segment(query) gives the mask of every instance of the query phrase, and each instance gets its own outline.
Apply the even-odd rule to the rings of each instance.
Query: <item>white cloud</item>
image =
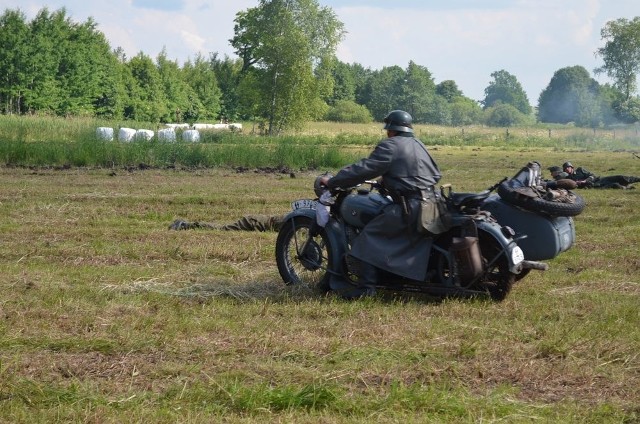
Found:
[[[190,51],[196,53],[205,51],[205,45],[206,39],[193,32],[185,30],[181,30],[180,33],[181,37],[184,42],[189,48]]]
[[[375,69],[395,64],[405,67],[410,60],[428,68],[438,81],[453,79],[466,94],[473,98],[481,98],[493,72],[502,69],[514,74],[523,85],[532,103],[536,102],[539,94],[546,86],[555,71],[565,66],[582,65],[590,72],[594,66],[593,52],[598,48],[599,30],[604,24],[601,13],[603,8],[598,0],[523,0],[488,8],[470,7],[460,3],[450,10],[441,6],[431,10],[427,4],[406,14],[391,14],[383,7],[335,7],[337,14],[349,32],[338,51],[341,60],[360,63]],[[624,0],[615,4],[627,3],[627,10],[632,2]]]
[[[407,0],[401,4],[355,0],[319,0],[322,5],[330,5],[347,30],[346,39],[338,46],[337,57],[346,62],[355,62],[373,69],[394,65],[406,67],[410,60],[429,69],[437,82],[452,78],[465,94],[476,99],[482,98],[492,72],[503,69],[515,75],[528,93],[530,101],[534,104],[556,70],[566,66],[582,65],[589,71],[600,65],[593,53],[601,46],[600,31],[607,21],[623,17],[630,19],[640,14],[636,0],[458,0],[446,2]],[[165,46],[169,58],[183,62],[199,53],[206,56],[211,52],[233,56],[233,49],[230,45],[236,12],[258,5],[258,0],[163,0],[159,3],[148,0],[46,0],[0,0],[0,8],[21,8],[30,20],[46,4],[51,12],[65,6],[72,20],[83,21],[92,16],[113,47],[121,46],[129,57],[141,51],[154,58]],[[133,7],[134,2],[144,2],[145,8]]]

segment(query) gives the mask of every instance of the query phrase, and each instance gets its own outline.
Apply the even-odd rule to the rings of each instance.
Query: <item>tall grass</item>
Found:
[[[151,123],[109,122],[92,119],[70,118],[0,116],[0,163],[9,166],[23,166],[162,167],[210,167],[225,166],[248,167],[329,168],[355,160],[367,154],[384,133],[377,124],[340,124],[320,123],[311,124],[306,131],[274,137],[258,136],[248,131],[243,134],[215,131],[202,131],[201,143],[177,142],[160,142],[156,139],[126,143],[99,140],[96,134],[97,126],[111,126],[117,132],[120,127],[129,126],[158,130],[161,126]],[[416,134],[429,146],[489,147],[507,150],[521,150],[527,148],[567,149],[588,151],[601,150],[640,150],[640,139],[636,126],[607,130],[591,130],[566,127],[543,128],[539,127],[501,129],[482,127],[458,128],[416,125]],[[182,134],[178,131],[178,141]]]

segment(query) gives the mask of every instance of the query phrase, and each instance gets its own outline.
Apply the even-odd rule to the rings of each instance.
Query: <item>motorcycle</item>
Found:
[[[572,216],[579,214],[584,206],[582,199],[569,190],[545,188],[541,186],[539,163],[533,162],[528,164],[513,177],[504,179],[485,190],[477,193],[455,192],[450,184],[440,187],[440,195],[446,206],[450,220],[449,230],[441,234],[432,235],[433,239],[428,257],[427,276],[425,281],[415,281],[383,271],[377,288],[398,291],[420,292],[439,297],[464,297],[487,296],[496,301],[505,299],[514,283],[522,279],[532,270],[548,270],[548,264],[541,261],[551,259],[570,248],[575,243],[575,228]],[[356,266],[349,258],[350,247],[365,225],[393,201],[381,191],[377,181],[366,181],[363,185],[334,191],[333,204],[329,207],[330,217],[325,226],[318,225],[317,210],[322,207],[317,199],[300,199],[292,202],[292,211],[286,216],[276,240],[276,263],[284,283],[289,285],[304,284],[325,293],[331,291],[330,278],[338,278],[357,284]]]

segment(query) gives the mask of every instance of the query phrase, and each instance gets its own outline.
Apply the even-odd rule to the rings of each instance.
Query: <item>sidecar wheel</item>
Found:
[[[314,222],[311,218],[304,216],[299,216],[285,222],[279,231],[276,243],[276,261],[279,273],[286,285],[304,285],[326,294],[329,290],[329,275],[327,270],[331,265],[331,247],[324,229],[320,228],[317,235],[308,238]]]
[[[492,265],[483,276],[480,281],[475,284],[474,289],[488,293],[491,298],[495,301],[503,301],[509,293],[517,278],[516,274],[510,272],[508,260],[503,253]],[[482,259],[486,266],[498,253],[501,249],[494,238],[487,234],[479,234],[480,240],[480,247],[482,255]]]
[[[569,194],[573,199],[573,203],[568,203],[558,202],[541,198],[535,198],[524,196],[519,193],[506,183],[503,183],[498,186],[497,193],[503,200],[507,202],[533,212],[543,213],[552,216],[565,216],[569,217],[579,215],[584,209],[586,205],[584,199],[579,195],[569,190]]]

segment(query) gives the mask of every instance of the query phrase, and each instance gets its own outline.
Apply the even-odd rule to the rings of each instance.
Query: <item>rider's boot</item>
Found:
[[[378,271],[376,267],[372,265],[362,261],[360,261],[358,268],[358,278],[357,282],[355,286],[355,292],[357,295],[357,297],[366,297],[375,295],[376,292],[375,287],[378,282]]]
[[[332,290],[341,296],[344,300],[352,300],[375,295],[375,285],[377,281],[377,269],[373,266],[365,263],[350,256],[348,259],[351,263],[350,267],[358,275],[357,282],[340,275],[332,275],[330,279],[330,286]]]

